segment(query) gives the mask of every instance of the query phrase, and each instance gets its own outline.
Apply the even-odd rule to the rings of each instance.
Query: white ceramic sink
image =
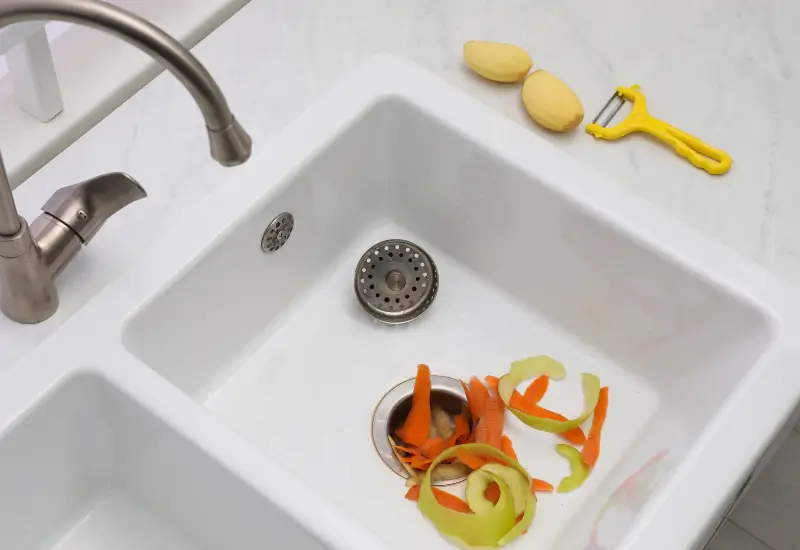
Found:
[[[600,461],[583,489],[568,495],[542,495],[534,527],[515,545],[531,549],[678,549],[701,545],[800,396],[799,296],[784,284],[636,198],[625,195],[557,149],[413,66],[389,57],[377,57],[355,73],[232,176],[226,188],[201,209],[187,212],[168,236],[131,271],[93,300],[39,350],[5,376],[0,390],[0,487],[0,549],[151,548],[226,550],[276,546],[298,548],[449,548],[404,495],[404,483],[379,460],[370,437],[370,417],[381,396],[424,361],[438,374],[460,377],[504,372],[512,360],[545,353],[563,361],[574,382],[580,372],[593,372],[610,388],[611,404]],[[360,255],[372,245],[387,238],[403,238],[423,246],[437,262],[440,278],[439,295],[427,313],[407,325],[387,326],[370,319],[354,299],[353,276]],[[537,476],[557,482],[568,470],[552,449],[556,441],[533,432],[508,415],[507,424],[522,462]],[[283,249],[263,254],[259,242],[268,222],[283,211],[295,215],[295,230]],[[549,403],[572,414],[580,410],[579,384],[567,382],[554,387]]]
[[[279,528],[287,533],[285,516],[273,505],[174,428],[99,375],[89,372],[76,372],[53,388],[25,418],[5,433],[0,442],[0,547],[6,549],[113,550],[187,550],[236,548],[259,549]]]

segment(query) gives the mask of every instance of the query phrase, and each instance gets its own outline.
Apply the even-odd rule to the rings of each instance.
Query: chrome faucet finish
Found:
[[[57,191],[45,205],[42,213],[30,227],[17,211],[7,174],[0,155],[0,311],[12,320],[22,323],[38,323],[51,317],[58,308],[58,296],[53,280],[97,232],[106,220],[126,205],[147,196],[143,188],[131,177],[121,173],[107,174]],[[205,120],[212,158],[224,166],[235,166],[247,161],[251,152],[251,138],[234,117],[218,85],[201,63],[176,40],[151,23],[122,9],[98,0],[3,0],[0,4],[0,27],[27,21],[58,20],[95,28],[123,39],[151,56],[182,82],[197,103]]]

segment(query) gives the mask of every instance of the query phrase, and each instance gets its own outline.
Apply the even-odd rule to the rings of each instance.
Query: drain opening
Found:
[[[402,445],[394,432],[403,424],[411,408],[414,385],[415,380],[412,378],[401,383],[390,390],[380,401],[373,415],[372,432],[373,443],[382,461],[395,473],[405,478],[409,477],[408,473],[395,455],[388,438],[391,435],[397,445]],[[467,403],[460,381],[450,377],[435,375],[431,376],[431,408],[440,408],[450,417],[452,426],[452,417],[460,413]],[[451,465],[443,465],[431,474],[434,485],[448,485],[464,480],[469,471],[465,466],[455,463]]]
[[[358,263],[355,274],[355,291],[360,304],[372,317],[384,323],[397,324],[411,321],[428,309],[438,293],[438,272],[432,259],[422,248],[411,242],[398,239],[391,239],[374,245],[364,253]]]

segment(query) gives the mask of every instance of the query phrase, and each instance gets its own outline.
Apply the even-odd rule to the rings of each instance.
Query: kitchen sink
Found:
[[[408,63],[381,55],[363,66],[234,174],[222,192],[175,223],[175,229],[126,275],[105,290],[5,379],[57,387],[25,409],[33,411],[0,435],[0,479],[37,478],[38,471],[50,471],[28,495],[0,496],[0,507],[19,514],[1,534],[23,549],[54,536],[65,550],[108,531],[108,548],[255,548],[287,526],[286,543],[301,548],[449,548],[405,495],[404,481],[380,460],[371,436],[371,415],[383,395],[425,363],[436,374],[458,378],[504,373],[512,361],[544,353],[566,365],[567,380],[552,384],[544,403],[572,415],[581,411],[580,372],[593,372],[611,392],[601,458],[583,488],[570,494],[542,494],[533,528],[515,544],[530,549],[688,548],[702,544],[800,397],[798,294],[769,274],[610,184],[546,142]],[[359,303],[356,292],[371,294],[364,253],[409,265],[401,286],[430,285],[432,269],[403,247],[375,247],[386,239],[401,239],[423,249],[438,268],[437,294],[421,316],[401,325],[377,322]],[[507,414],[507,428],[522,463],[536,476],[555,483],[568,472],[566,462],[554,452],[556,437],[534,432]],[[414,302],[414,293],[399,292],[385,297],[386,311]]]
[[[66,550],[205,550],[252,549],[263,548],[263,541],[272,538],[278,525],[268,519],[280,515],[269,502],[156,416],[100,376],[89,371],[74,374],[49,392],[35,408],[0,439],[0,547],[9,549]]]

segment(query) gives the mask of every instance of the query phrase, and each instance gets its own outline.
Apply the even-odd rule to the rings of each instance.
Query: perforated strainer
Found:
[[[384,323],[397,324],[411,321],[424,312],[434,300],[438,291],[438,274],[436,266],[428,254],[419,246],[407,241],[396,239],[390,239],[374,245],[359,260],[355,275],[355,291],[360,303],[365,310],[376,319]]]

